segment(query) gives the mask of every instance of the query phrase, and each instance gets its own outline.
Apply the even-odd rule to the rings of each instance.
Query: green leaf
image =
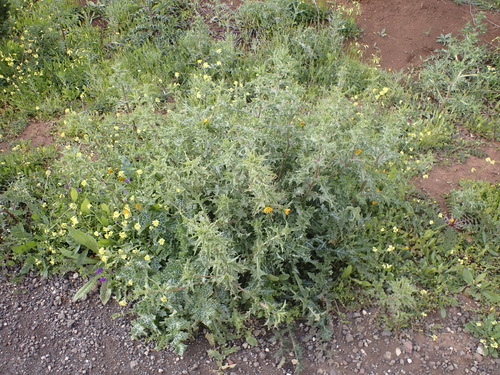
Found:
[[[98,246],[101,247],[107,247],[112,245],[116,242],[114,240],[108,239],[100,239],[98,242]]]
[[[26,252],[30,250],[35,247],[36,247],[37,243],[34,241],[30,241],[26,243],[21,245],[17,245],[12,247],[12,251],[18,254],[21,254]]]
[[[92,289],[98,280],[99,276],[100,275],[94,275],[92,278],[79,289],[73,298],[73,302],[77,301],[81,299],[87,295]]]
[[[110,282],[106,281],[102,283],[100,289],[100,296],[101,302],[105,305],[109,300],[111,296],[112,292],[112,290],[108,287],[109,283]]]
[[[78,192],[76,188],[72,187],[70,191],[70,197],[73,202],[76,202],[78,198]]]
[[[475,280],[476,283],[479,283],[483,281],[487,275],[486,271],[485,273],[484,271],[483,273],[477,276]]]
[[[101,205],[102,212],[103,210],[104,212],[109,214],[110,212],[109,206],[107,204],[103,203]]]
[[[345,268],[344,269],[342,273],[342,278],[344,278],[344,279],[349,277],[352,272],[353,268],[352,265],[349,265]]]
[[[95,239],[91,236],[81,231],[74,228],[69,228],[69,232],[71,236],[75,241],[84,246],[97,253],[98,251],[98,245]]]
[[[462,272],[462,276],[465,282],[469,285],[473,285],[474,283],[474,277],[472,271],[468,268],[464,268]]]
[[[440,307],[440,314],[442,318],[446,318],[447,313],[445,308],[444,307]]]
[[[257,346],[258,344],[258,342],[256,338],[252,336],[250,332],[248,332],[246,336],[246,341],[249,345],[253,346]]]
[[[105,216],[101,216],[98,220],[103,226],[107,226],[109,225],[109,221],[107,217]]]
[[[366,287],[371,287],[372,285],[371,283],[365,280],[359,280],[352,278],[351,279],[351,280],[360,285]]]
[[[81,212],[84,214],[89,214],[91,213],[90,206],[91,208],[91,204],[90,201],[86,198],[85,198],[82,203],[80,207]]]
[[[493,292],[486,290],[482,291],[481,290],[482,295],[486,298],[492,303],[496,303],[500,302],[500,295],[497,294]]]
[[[281,274],[280,273],[279,278],[281,281],[285,281],[289,279],[290,275],[288,274]]]
[[[280,280],[279,277],[275,276],[271,274],[266,274],[266,276],[270,281],[274,281],[275,282]]]

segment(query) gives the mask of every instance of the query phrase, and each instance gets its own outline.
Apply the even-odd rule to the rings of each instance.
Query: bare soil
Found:
[[[15,270],[1,270],[0,275],[0,374],[24,375],[49,374],[213,374],[219,371],[226,374],[291,374],[298,361],[289,348],[278,356],[279,343],[271,332],[257,328],[253,333],[258,339],[258,346],[252,347],[240,340],[233,342],[239,349],[222,363],[225,368],[221,371],[215,360],[207,356],[208,343],[201,334],[190,346],[183,358],[168,350],[155,351],[152,343],[130,340],[127,310],[112,302],[102,307],[96,292],[91,293],[85,300],[74,303],[70,300],[84,282],[77,273],[49,279],[30,274],[18,285],[9,281]],[[377,310],[340,311],[334,319],[332,340],[320,343],[318,333],[302,325],[296,326],[296,338],[303,349],[303,374],[349,375],[354,374],[476,374],[489,375],[500,374],[500,361],[485,357],[478,340],[463,330],[463,324],[471,319],[477,307],[473,301],[463,296],[460,306],[449,308],[445,319],[437,313],[422,318],[412,330],[401,330],[397,333],[386,330],[379,323]],[[409,69],[418,65],[435,50],[443,46],[435,42],[441,34],[456,33],[480,10],[469,5],[458,5],[449,0],[362,0],[358,24],[364,30],[360,41],[366,45],[365,59],[378,55],[380,67],[389,70]],[[446,212],[444,196],[464,178],[500,182],[500,149],[498,141],[483,144],[481,149],[485,157],[469,157],[462,163],[446,159],[430,171],[428,177],[415,180],[416,186],[436,200]],[[33,148],[53,143],[50,123],[34,122],[14,141],[0,143],[0,152],[7,151],[19,139],[30,141]],[[500,13],[486,12],[488,29],[483,42],[492,43],[500,34]],[[230,10],[240,5],[242,0],[224,0]],[[494,165],[485,161],[486,155],[498,162]]]

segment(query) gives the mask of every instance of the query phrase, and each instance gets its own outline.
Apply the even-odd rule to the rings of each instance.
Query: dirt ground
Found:
[[[129,335],[129,318],[123,308],[114,303],[102,307],[95,292],[76,304],[70,301],[83,282],[77,273],[51,279],[30,275],[19,284],[10,283],[8,271],[0,274],[0,374],[161,374],[172,375],[217,373],[218,365],[214,359],[207,356],[208,344],[202,335],[190,346],[183,358],[168,350],[155,351],[152,344],[130,340]],[[297,327],[296,338],[303,348],[303,374],[347,375],[354,374],[474,374],[491,375],[500,374],[500,361],[485,357],[479,341],[463,330],[463,324],[470,319],[476,307],[474,302],[464,297],[460,306],[449,309],[445,319],[438,314],[422,317],[413,330],[403,330],[397,333],[384,330],[377,322],[377,311],[364,310],[340,313],[334,320],[332,341],[321,344],[317,333],[302,326]],[[419,64],[435,50],[443,47],[435,41],[441,34],[456,33],[480,10],[467,4],[458,5],[450,0],[362,0],[358,23],[363,32],[360,42],[366,45],[365,57],[368,61],[376,54],[381,68],[389,70],[408,69]],[[427,178],[416,179],[415,183],[422,191],[435,198],[446,213],[444,197],[463,178],[485,179],[491,182],[500,182],[500,142],[489,142],[482,145],[481,152],[498,162],[493,165],[478,157],[468,157],[464,164],[445,160],[430,171]],[[257,328],[253,333],[258,339],[258,346],[252,347],[241,341],[232,342],[240,349],[223,362],[223,374],[292,374],[298,360],[288,348],[283,356],[278,355],[279,345],[271,333]],[[19,136],[35,147],[51,142],[52,123],[33,123]],[[489,44],[500,35],[500,12],[486,12],[488,31],[483,40]],[[232,8],[241,4],[240,0],[224,0]],[[3,141],[0,145],[0,152],[8,150],[11,144]],[[475,138],[472,133],[465,137]]]

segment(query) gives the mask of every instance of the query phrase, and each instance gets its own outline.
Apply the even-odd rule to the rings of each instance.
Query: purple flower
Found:
[[[99,278],[99,280],[102,284],[103,283],[108,280],[104,277],[100,277],[102,278]]]
[[[123,190],[122,193],[125,194],[127,193],[127,190]]]
[[[103,272],[103,268],[101,267],[99,267],[96,271],[95,273],[97,274],[101,274]]]
[[[83,190],[81,188],[77,188],[77,191],[80,192]]]
[[[131,179],[130,181],[130,178],[128,178],[123,181],[126,183],[130,183]]]

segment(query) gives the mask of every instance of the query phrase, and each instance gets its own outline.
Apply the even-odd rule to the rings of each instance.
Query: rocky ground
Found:
[[[279,356],[280,344],[272,333],[258,328],[253,333],[258,339],[258,346],[251,347],[244,341],[233,342],[241,348],[222,363],[225,369],[219,370],[216,360],[207,355],[208,343],[201,337],[194,341],[182,358],[168,350],[155,351],[154,344],[130,339],[129,330],[130,317],[126,313],[126,309],[113,302],[105,306],[101,305],[96,291],[79,302],[72,302],[72,297],[84,282],[77,273],[48,279],[29,274],[22,282],[15,284],[9,281],[10,273],[3,269],[0,276],[0,374],[7,375],[76,374],[160,374],[171,375],[224,373],[232,375],[243,374],[292,374],[299,361],[289,349]],[[321,342],[316,331],[303,325],[296,327],[296,338],[303,350],[303,374],[341,375],[346,374],[475,374],[489,375],[500,374],[500,360],[484,356],[479,340],[464,331],[463,324],[470,319],[475,308],[474,302],[463,297],[461,306],[449,309],[445,320],[439,314],[426,316],[411,330],[395,333],[383,329],[376,318],[375,312],[365,310],[341,313],[333,325],[334,335],[329,342]]]

